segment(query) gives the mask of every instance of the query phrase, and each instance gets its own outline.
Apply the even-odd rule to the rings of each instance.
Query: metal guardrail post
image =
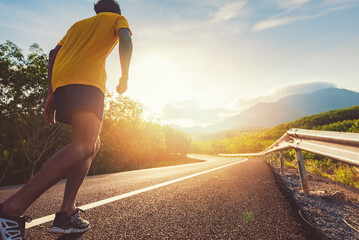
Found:
[[[283,154],[283,150],[281,150],[280,153],[280,161],[281,165],[280,172],[282,174],[284,174],[284,163]]]
[[[277,152],[274,152],[275,162],[275,166],[278,167],[277,154]]]
[[[308,180],[307,178],[304,161],[303,157],[302,150],[300,150],[296,149],[296,159],[297,157],[298,166],[300,174],[301,182],[303,190],[303,191],[305,194],[309,194],[310,193],[309,188]]]
[[[272,165],[276,164],[275,163],[275,154],[273,151],[271,155],[272,156],[271,161],[272,159]]]

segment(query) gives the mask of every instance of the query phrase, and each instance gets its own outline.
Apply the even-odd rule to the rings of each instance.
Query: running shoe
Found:
[[[86,231],[90,228],[89,222],[83,219],[79,216],[79,212],[84,212],[84,211],[78,208],[77,208],[75,213],[70,217],[64,212],[60,212],[56,213],[55,220],[54,218],[53,224],[49,231],[50,233],[63,234],[82,233]]]
[[[24,239],[25,229],[25,223],[27,222],[31,222],[31,218],[27,216],[19,217],[10,216],[6,214],[1,211],[2,205],[1,203],[0,205],[0,240],[22,240]]]

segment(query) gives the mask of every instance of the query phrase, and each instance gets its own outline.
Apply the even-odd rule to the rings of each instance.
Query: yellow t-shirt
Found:
[[[105,63],[108,56],[119,41],[118,30],[122,28],[130,29],[127,20],[119,14],[107,12],[102,12],[93,17],[85,19],[75,23],[68,31],[64,38],[57,44],[62,46],[57,55],[55,61],[53,68],[52,80],[51,84],[54,92],[59,87],[71,84],[81,84],[95,86],[105,93],[106,89],[105,83],[107,77],[105,67]]]

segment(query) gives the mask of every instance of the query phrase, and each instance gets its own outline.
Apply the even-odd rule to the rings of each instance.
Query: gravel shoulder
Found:
[[[284,170],[284,175],[279,174],[280,169],[274,166],[271,166],[279,184],[290,197],[292,201],[296,206],[299,213],[307,224],[315,229],[321,235],[323,239],[341,239],[352,240],[359,239],[359,189],[345,185],[317,175],[313,174],[307,172],[310,191],[310,195],[305,195],[302,190],[298,169],[288,168]]]

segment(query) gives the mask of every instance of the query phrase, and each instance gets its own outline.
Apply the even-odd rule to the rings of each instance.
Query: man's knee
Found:
[[[81,157],[79,158],[84,160],[89,158],[94,154],[95,148],[95,144],[91,143],[83,142],[76,142],[78,143],[73,143],[73,148],[74,146],[76,153],[77,151],[80,156]]]

